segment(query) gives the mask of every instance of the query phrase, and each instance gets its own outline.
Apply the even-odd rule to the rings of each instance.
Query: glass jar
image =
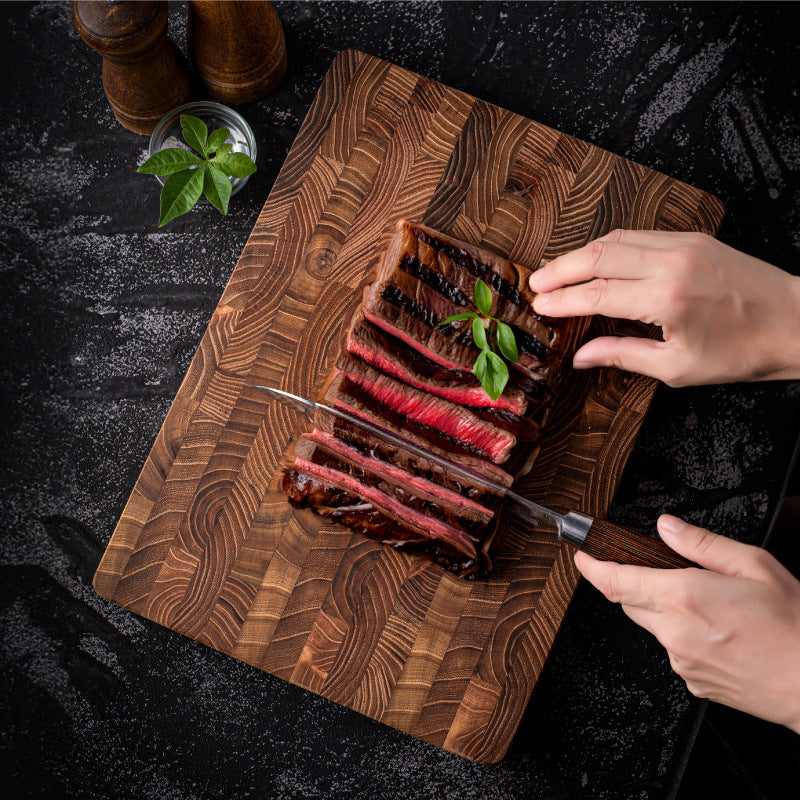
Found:
[[[224,127],[229,129],[230,135],[226,141],[233,145],[231,152],[246,153],[255,163],[257,156],[257,145],[251,128],[241,115],[227,106],[211,101],[197,101],[177,107],[164,116],[154,129],[149,142],[149,156],[165,148],[174,147],[191,150],[183,140],[180,119],[181,114],[189,114],[200,119],[208,126],[209,134],[217,128]],[[236,194],[246,183],[250,176],[240,178],[230,178],[232,185],[232,195]],[[162,185],[168,176],[156,176]]]

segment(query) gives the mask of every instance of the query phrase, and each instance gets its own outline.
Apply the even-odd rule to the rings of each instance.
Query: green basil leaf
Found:
[[[217,151],[217,156],[225,155],[231,151],[233,144],[228,142],[225,142],[218,147],[216,153]]]
[[[486,331],[481,318],[477,316],[472,320],[472,336],[475,343],[482,351],[487,348],[487,342]]]
[[[509,379],[509,374],[507,365],[498,355],[490,351],[486,350],[486,368],[484,377],[481,381],[484,389],[493,400],[497,400],[502,393]]]
[[[209,154],[217,151],[220,146],[226,142],[230,135],[230,129],[223,127],[215,130],[209,135],[206,147]]]
[[[489,316],[491,311],[492,299],[491,291],[486,283],[482,279],[477,279],[475,286],[475,301],[478,309],[484,316]]]
[[[232,189],[230,179],[211,162],[205,172],[203,190],[208,200],[225,216],[228,211],[228,205]]]
[[[442,326],[453,322],[477,317],[477,314],[474,312],[466,312],[468,313],[457,314],[449,317],[439,322],[438,325]]]
[[[513,331],[508,325],[498,320],[497,325],[497,343],[502,354],[509,360],[513,362],[517,361],[519,357],[518,349]]]
[[[483,350],[478,357],[473,368],[473,372],[478,380],[483,383],[486,375],[487,365],[487,353],[490,351]]]
[[[242,178],[252,174],[256,171],[257,167],[250,157],[243,153],[237,153],[220,154],[214,159],[214,163],[227,174],[236,178]]]
[[[184,139],[188,145],[194,149],[206,159],[208,156],[208,151],[206,147],[206,143],[208,138],[208,129],[205,123],[201,120],[191,115],[181,114],[180,119]]]
[[[167,175],[187,169],[191,166],[201,164],[203,160],[194,153],[182,148],[166,148],[155,153],[146,160],[136,171],[140,173],[159,175]]]
[[[189,211],[196,203],[202,192],[204,180],[205,166],[194,169],[176,173],[166,179],[161,194],[160,218],[158,226],[161,227],[173,219]]]

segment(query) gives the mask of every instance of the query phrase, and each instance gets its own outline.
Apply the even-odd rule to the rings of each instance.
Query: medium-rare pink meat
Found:
[[[410,421],[430,428],[460,444],[467,450],[488,458],[498,465],[506,461],[517,440],[513,433],[481,418],[466,408],[419,390],[395,380],[351,359],[340,359],[339,367],[348,382],[359,389],[359,396],[371,398],[373,402],[400,417],[401,422]]]
[[[330,435],[316,431],[300,438],[295,451],[296,457],[341,471],[387,494],[394,495],[398,500],[427,515],[439,517],[469,533],[479,530],[495,516],[492,510],[471,499],[419,476],[414,476],[395,466],[367,456]]]
[[[580,323],[547,319],[534,313],[528,281],[530,271],[502,257],[414,223],[402,221],[342,341],[342,349],[320,395],[326,403],[432,453],[443,456],[475,473],[473,480],[452,473],[423,456],[393,445],[353,423],[315,416],[315,429],[295,443],[294,460],[284,473],[283,486],[294,506],[311,508],[320,515],[400,549],[424,553],[453,572],[472,578],[491,571],[490,551],[497,539],[503,497],[480,482],[483,475],[509,488],[513,482],[511,471],[532,460],[524,452],[523,441],[538,438],[562,381],[564,368],[586,326]],[[497,401],[490,398],[472,371],[480,351],[473,342],[469,321],[441,324],[448,316],[476,310],[475,293],[479,278],[491,288],[491,315],[511,326],[520,356],[516,363],[509,363],[509,381]]]
[[[446,376],[434,377],[425,374],[423,362],[427,360],[420,356],[414,359],[415,351],[408,352],[405,348],[392,348],[385,333],[364,319],[362,314],[356,317],[347,337],[346,348],[350,354],[383,372],[409,385],[460,405],[503,409],[521,417],[526,412],[527,399],[520,390],[512,388],[495,400],[488,395],[472,373],[462,372],[448,380]]]
[[[415,445],[422,447],[435,454],[443,456],[457,464],[485,476],[507,487],[512,485],[513,477],[500,466],[489,460],[467,452],[453,440],[449,440],[426,427],[410,424],[403,426],[392,420],[390,415],[383,411],[378,411],[363,404],[360,399],[353,396],[349,391],[350,387],[345,384],[341,394],[332,402],[335,408],[345,412],[351,416],[369,423]]]
[[[477,554],[475,543],[468,534],[452,525],[426,515],[402,503],[395,498],[347,474],[300,458],[296,458],[293,467],[296,471],[316,476],[326,484],[337,487],[363,498],[386,515],[400,522],[407,528],[424,537],[441,540],[471,558],[475,558]]]

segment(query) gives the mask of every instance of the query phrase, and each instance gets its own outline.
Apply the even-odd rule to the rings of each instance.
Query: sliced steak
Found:
[[[323,418],[319,413],[316,418],[316,426],[311,435],[330,432],[332,436],[367,456],[395,466],[411,475],[423,478],[460,495],[475,501],[484,507],[496,512],[503,503],[503,495],[497,494],[480,481],[480,475],[473,481],[459,473],[455,474],[449,472],[446,467],[401,448],[392,445],[372,435],[355,425],[337,418]]]
[[[475,501],[420,477],[412,475],[393,465],[367,456],[330,435],[318,431],[303,436],[296,446],[296,457],[344,472],[387,494],[392,494],[401,502],[427,515],[440,517],[456,527],[460,527],[469,533],[476,533],[492,519],[493,512]]]
[[[362,395],[358,387],[351,384],[342,373],[338,372],[333,377],[325,394],[325,401],[336,408],[385,430],[401,439],[452,461],[460,466],[498,482],[505,487],[510,487],[513,482],[513,477],[501,467],[488,459],[474,454],[457,442],[428,427],[402,420],[394,412],[381,406],[369,395]]]
[[[486,576],[492,564],[486,551],[480,550],[475,557],[469,556],[444,542],[419,534],[384,513],[359,496],[327,483],[321,478],[291,468],[283,475],[282,486],[293,506],[301,508],[308,507],[321,516],[398,549],[423,554],[450,571],[469,579]]]
[[[468,409],[414,388],[380,373],[368,365],[348,357],[339,359],[338,366],[350,386],[349,393],[361,398],[369,404],[393,415],[401,425],[407,422],[428,428],[438,436],[445,437],[460,446],[463,451],[472,452],[499,464],[507,460],[517,440],[513,433],[479,417]]]
[[[471,372],[478,354],[471,341],[471,335],[466,327],[457,323],[439,327],[431,323],[428,312],[393,286],[380,287],[375,286],[368,288],[362,310],[366,319],[440,366],[458,373]],[[553,371],[549,364],[533,369],[511,363],[509,386],[521,391],[531,400],[546,402],[552,395]]]
[[[416,388],[461,405],[503,409],[519,417],[524,414],[527,407],[527,400],[521,391],[512,388],[494,401],[486,392],[472,373],[460,373],[455,379],[438,369],[436,364],[415,350],[397,346],[398,342],[394,340],[385,332],[365,319],[363,313],[358,313],[349,331],[346,342],[346,349],[352,355],[368,363],[380,371]]]
[[[367,501],[383,514],[399,523],[404,527],[423,537],[441,540],[469,557],[473,558],[477,556],[475,540],[464,531],[443,521],[426,515],[402,503],[395,498],[345,473],[297,457],[292,468],[298,472],[316,476],[326,484],[342,489]]]

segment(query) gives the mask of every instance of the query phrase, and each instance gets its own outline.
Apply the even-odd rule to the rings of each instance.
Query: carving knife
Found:
[[[474,484],[482,485],[511,501],[507,507],[526,521],[556,526],[559,539],[568,542],[598,559],[636,565],[664,568],[680,568],[698,566],[670,549],[663,541],[603,520],[599,520],[577,511],[561,514],[536,503],[482,475],[412,443],[377,425],[361,419],[341,409],[315,402],[279,389],[259,385],[255,387],[278,401],[294,408],[313,422],[315,414],[326,414],[345,421],[386,443],[401,450],[421,457],[446,469],[451,476],[458,476]]]

